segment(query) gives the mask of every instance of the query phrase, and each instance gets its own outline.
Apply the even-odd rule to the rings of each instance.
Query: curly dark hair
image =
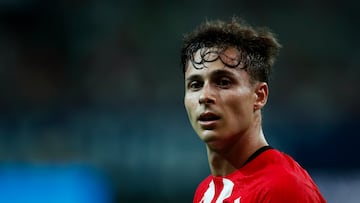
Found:
[[[244,65],[240,67],[245,69],[249,74],[252,81],[268,82],[273,64],[281,46],[278,42],[274,35],[268,28],[262,27],[255,28],[246,24],[244,20],[234,17],[227,21],[218,20],[214,21],[206,21],[198,27],[192,32],[184,36],[183,42],[183,46],[181,50],[181,64],[183,69],[183,73],[185,73],[189,62],[191,62],[195,68],[201,68],[205,67],[203,63],[206,62],[210,62],[219,59],[226,65],[231,68],[237,68],[241,62]],[[240,57],[235,64],[226,63],[226,58],[230,58],[223,54],[226,49],[232,47],[236,48],[239,52]],[[205,56],[208,54],[215,54],[210,48],[216,48],[217,57],[211,59],[211,61],[207,60]],[[203,50],[204,47],[206,51],[202,51],[201,56],[201,61],[195,61],[194,54],[199,50]],[[197,66],[202,64],[203,66]]]

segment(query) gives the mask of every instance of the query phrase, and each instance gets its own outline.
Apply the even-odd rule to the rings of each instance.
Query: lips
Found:
[[[220,116],[217,115],[211,112],[205,112],[201,114],[200,115],[198,119],[198,120],[202,122],[206,122],[215,121],[220,119]]]

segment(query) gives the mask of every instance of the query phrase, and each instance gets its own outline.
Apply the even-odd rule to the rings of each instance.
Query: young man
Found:
[[[185,80],[185,92],[184,103],[192,126],[206,146],[211,175],[201,182],[196,191],[193,199],[193,203],[217,203],[221,202],[242,203],[321,203],[326,202],[308,173],[294,160],[289,156],[269,146],[263,134],[261,120],[261,109],[265,106],[269,93],[268,81],[269,75],[280,46],[273,34],[265,29],[259,29],[246,25],[238,19],[234,18],[230,22],[218,21],[206,22],[184,37],[184,43],[181,53],[181,58]]]

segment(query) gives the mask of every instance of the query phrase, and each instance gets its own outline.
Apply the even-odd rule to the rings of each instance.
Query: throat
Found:
[[[259,148],[254,152],[242,159],[241,156],[231,157],[227,157],[218,153],[213,151],[211,152],[208,151],[208,159],[210,167],[211,173],[212,175],[217,176],[226,176],[243,167],[249,163],[261,154],[266,151],[273,148],[268,145],[266,145]]]
[[[211,174],[215,176],[224,176],[228,175],[237,170],[237,169],[232,163],[220,156],[213,154],[212,156],[208,156],[209,160],[210,170],[211,170]]]

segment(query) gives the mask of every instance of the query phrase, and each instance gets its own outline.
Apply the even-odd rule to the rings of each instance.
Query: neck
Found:
[[[259,125],[248,132],[243,133],[239,135],[239,139],[236,140],[222,149],[217,149],[215,150],[207,146],[207,150],[208,158],[210,169],[212,174],[216,176],[225,176],[244,166],[245,163],[252,154],[262,147],[268,145],[261,128],[260,123],[258,123]]]

